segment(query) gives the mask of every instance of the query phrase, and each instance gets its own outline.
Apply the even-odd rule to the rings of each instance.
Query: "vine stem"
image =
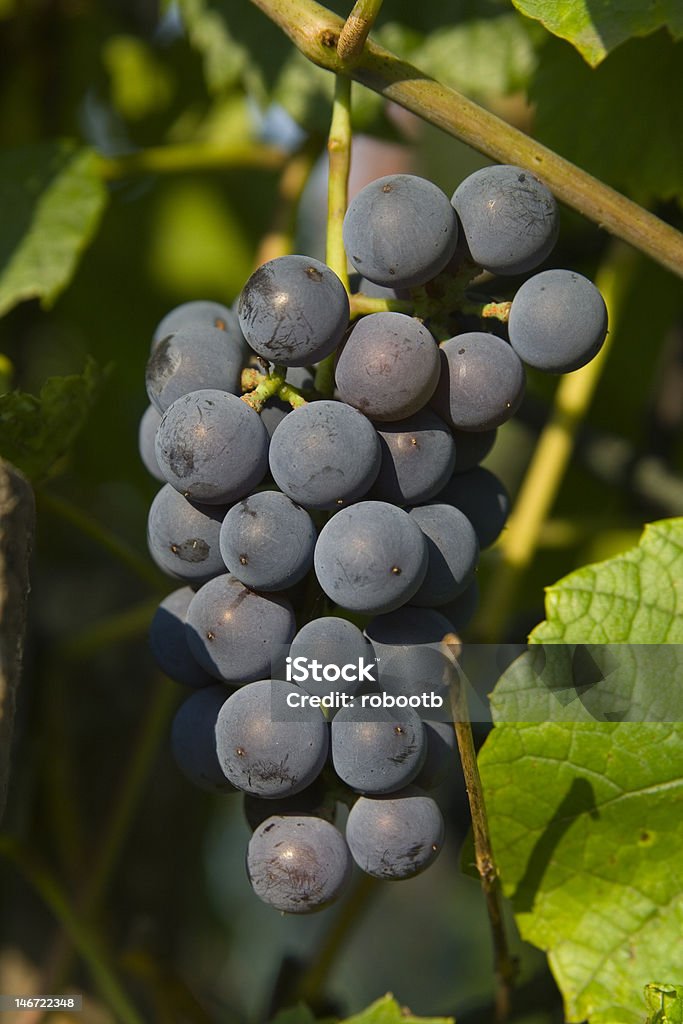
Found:
[[[510,310],[512,303],[508,301],[497,302],[491,301],[481,302],[477,302],[465,300],[458,305],[458,312],[464,315],[472,315],[477,316],[483,319],[491,318],[496,319],[504,323],[508,323]]]
[[[326,263],[338,275],[348,295],[349,283],[346,254],[343,239],[343,222],[348,203],[348,183],[350,170],[352,138],[351,115],[351,79],[341,74],[336,74],[335,87],[331,122],[327,146],[329,162],[326,249]],[[334,388],[334,368],[335,356],[333,352],[319,363],[315,377],[315,389],[325,397],[332,396]]]
[[[351,67],[359,60],[368,36],[381,9],[383,0],[357,0],[341,31],[337,45],[337,54],[347,67]]]
[[[491,842],[483,787],[478,766],[464,682],[458,673],[456,658],[461,645],[459,639],[454,633],[443,637],[441,646],[446,656],[456,667],[450,689],[450,695],[454,729],[470,807],[476,865],[485,899],[493,943],[496,986],[495,1001],[495,1024],[504,1024],[510,1015],[512,991],[518,972],[518,962],[510,952],[503,914],[501,889]]]
[[[610,329],[606,340],[598,356],[580,370],[565,375],[557,387],[551,417],[540,436],[517,498],[509,523],[501,538],[499,547],[502,563],[494,578],[480,612],[480,621],[484,624],[486,641],[499,643],[502,630],[513,606],[519,583],[533,557],[542,536],[542,527],[553,506],[569,463],[576,435],[592,399],[608,358],[622,297],[628,288],[635,264],[633,253],[614,245],[598,272],[596,283],[606,302]]]
[[[259,414],[270,397],[276,396],[285,385],[287,367],[275,364],[267,377],[261,377],[261,382],[253,390],[242,395],[241,399]]]
[[[97,169],[104,180],[118,180],[126,177],[160,173],[179,173],[249,167],[276,171],[284,166],[288,155],[281,149],[252,142],[240,142],[227,146],[173,145],[147,148],[140,151],[111,158],[99,156],[97,160]]]
[[[307,58],[322,67],[336,73],[348,71],[351,77],[498,162],[522,165],[539,175],[559,199],[614,235],[629,243],[678,276],[683,276],[683,235],[605,184],[454,90],[443,85],[368,38],[356,67],[347,69],[337,53],[337,45],[344,21],[313,0],[250,0],[283,30]]]
[[[285,382],[280,388],[277,394],[280,399],[286,402],[294,409],[307,404],[307,400],[296,387],[290,385]]]
[[[132,1004],[122,987],[95,932],[74,912],[60,885],[29,849],[11,836],[0,836],[0,853],[7,857],[30,883],[59,921],[88,967],[99,990],[121,1024],[143,1024],[143,1019]]]

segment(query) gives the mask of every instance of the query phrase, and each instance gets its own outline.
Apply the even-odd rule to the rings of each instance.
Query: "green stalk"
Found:
[[[349,287],[347,261],[342,232],[343,222],[348,203],[348,183],[350,168],[352,139],[351,116],[351,80],[345,76],[338,74],[335,80],[335,90],[331,123],[327,146],[329,159],[326,262],[341,280],[348,293]]]
[[[350,296],[351,318],[353,319],[363,315],[379,312],[401,312],[409,315],[413,313],[414,303],[410,300],[378,298],[364,295],[360,292]]]
[[[479,302],[464,300],[458,306],[458,312],[465,315],[472,315],[477,316],[483,319],[492,318],[497,319],[504,323],[508,322],[510,309],[512,304],[510,301],[496,302],[491,301],[483,302]]]
[[[286,383],[282,385],[277,394],[280,399],[290,404],[293,409],[307,404],[307,400],[296,387]]]
[[[243,401],[258,413],[261,412],[268,399],[277,395],[285,384],[286,372],[286,366],[274,365],[271,370],[268,376],[261,378],[261,383],[252,391],[241,396]]]
[[[343,239],[342,226],[348,203],[348,183],[350,168],[352,139],[351,116],[351,80],[339,73],[335,80],[335,89],[331,122],[327,146],[329,162],[326,250],[326,262],[340,279],[348,294],[349,288],[347,260]],[[318,364],[315,379],[315,388],[324,398],[333,395],[335,356],[333,352]]]

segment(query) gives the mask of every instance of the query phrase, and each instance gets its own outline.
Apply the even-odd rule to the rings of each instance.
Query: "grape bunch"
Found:
[[[148,513],[148,545],[156,565],[179,583],[158,608],[149,631],[152,654],[166,675],[192,690],[172,722],[172,750],[180,768],[198,787],[244,795],[245,813],[253,832],[247,851],[247,874],[257,896],[281,911],[304,914],[328,906],[345,888],[354,863],[373,877],[392,881],[411,877],[430,865],[444,845],[444,818],[431,792],[445,779],[454,755],[454,728],[431,708],[447,708],[452,665],[439,644],[466,626],[477,604],[476,571],[480,550],[494,543],[506,521],[509,499],[500,481],[480,464],[492,447],[498,427],[514,415],[524,395],[525,364],[554,374],[576,370],[597,354],[607,333],[606,307],[594,284],[571,270],[549,269],[531,276],[504,308],[506,324],[473,317],[469,284],[484,270],[497,278],[528,272],[546,260],[558,236],[558,212],[552,195],[535,176],[520,167],[498,166],[477,171],[460,184],[450,201],[433,183],[405,173],[379,178],[357,194],[346,214],[342,231],[357,293],[385,300],[380,311],[353,318],[347,289],[329,266],[303,255],[282,256],[262,265],[247,281],[234,309],[209,301],[189,302],[171,311],[156,328],[145,378],[150,404],[140,423],[139,448],[146,468],[163,484]]]

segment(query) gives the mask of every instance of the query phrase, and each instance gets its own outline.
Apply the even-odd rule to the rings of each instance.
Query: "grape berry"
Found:
[[[149,509],[148,544],[154,562],[181,585],[162,601],[149,629],[152,653],[163,673],[192,690],[174,718],[170,745],[180,769],[194,784],[214,792],[242,792],[252,832],[246,870],[255,894],[281,912],[306,913],[327,907],[345,889],[354,863],[369,875],[386,880],[408,879],[428,867],[444,845],[444,819],[430,791],[445,779],[454,758],[454,729],[419,706],[422,690],[447,704],[454,668],[438,646],[446,635],[464,628],[476,609],[478,552],[493,543],[505,525],[510,501],[500,480],[479,465],[493,446],[497,428],[513,416],[525,392],[525,365],[551,373],[575,371],[598,353],[608,330],[605,304],[594,285],[572,270],[546,269],[522,283],[510,305],[506,328],[472,315],[465,284],[483,269],[499,276],[530,272],[547,258],[558,235],[556,202],[542,183],[524,168],[501,166],[476,171],[458,186],[451,201],[432,183],[409,174],[374,180],[353,199],[342,226],[346,249],[364,295],[382,296],[408,310],[371,313],[350,324],[350,302],[342,283],[329,267],[304,255],[282,256],[259,267],[246,283],[234,310],[213,301],[186,302],[166,315],[154,331],[146,381],[150,404],[140,423],[139,448],[145,468],[163,484]],[[331,379],[329,362],[316,379],[316,363],[333,359],[335,393],[320,394],[313,383]],[[351,806],[344,835],[335,825],[340,800]],[[299,677],[283,666],[312,668]]]

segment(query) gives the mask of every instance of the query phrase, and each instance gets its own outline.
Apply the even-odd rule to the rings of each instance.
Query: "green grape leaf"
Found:
[[[97,172],[97,157],[93,152],[59,140],[8,150],[0,154],[0,207],[3,211],[3,231],[0,240],[0,316],[25,299],[39,298],[45,307],[51,305],[73,276],[79,257],[94,235],[107,201],[107,191]]]
[[[506,896],[510,897],[522,937],[547,952],[551,968],[565,1000],[566,1020],[603,1024],[642,1024],[642,991],[652,976],[675,976],[683,960],[683,728],[679,724],[542,723],[499,724],[489,736],[479,756],[493,844]]]
[[[646,3],[641,0],[623,0],[619,4],[605,3],[595,3],[590,0],[512,0],[515,7],[523,14],[542,23],[547,30],[572,44],[591,66],[596,66],[615,48],[633,36],[643,36],[665,26],[675,38],[683,37],[683,8],[678,0],[652,0]]]
[[[582,721],[683,722],[683,690],[675,682],[683,676],[683,599],[680,582],[683,577],[683,518],[648,524],[637,546],[605,562],[582,567],[546,590],[546,620],[530,633],[531,649],[512,663],[499,679],[489,700],[495,722]],[[543,644],[543,652],[533,647]]]
[[[643,1024],[642,991],[653,976],[676,976],[683,958],[683,725],[680,717],[670,722],[612,722],[581,720],[571,702],[572,714],[548,713],[548,690],[533,692],[531,667],[522,660],[512,665],[497,684],[491,699],[496,724],[479,757],[490,817],[491,835],[505,893],[510,897],[522,936],[546,952],[564,999],[568,1021],[588,1019],[593,1024]],[[548,645],[529,652],[529,661],[543,653],[551,658],[558,643],[557,673],[570,644],[618,655],[623,644],[631,683],[643,695],[648,686],[655,700],[668,683],[680,687],[681,673],[654,659],[660,671],[648,671],[647,644],[653,657],[661,644],[666,656],[675,656],[683,639],[683,518],[649,524],[636,548],[603,563],[584,567],[547,590],[546,621],[532,632],[530,643]]]
[[[82,374],[49,378],[43,386],[38,397],[18,390],[0,396],[0,455],[19,468],[35,482],[57,474],[63,463],[64,458],[84,425],[100,391],[103,373],[93,360],[89,358]]]
[[[453,1024],[453,1018],[428,1018],[416,1017],[408,1010],[398,1004],[391,994],[387,994],[360,1013],[345,1020],[342,1024]]]
[[[646,1024],[683,1024],[683,985],[676,985],[657,983],[651,983],[645,987],[645,1001],[650,1015],[647,1020]]]
[[[338,1024],[455,1024],[454,1018],[432,1017],[428,1018],[416,1017],[407,1008],[400,1006],[391,994],[386,994],[361,1012],[343,1020]],[[280,1012],[270,1024],[333,1024],[332,1020],[322,1021],[316,1020],[310,1010],[303,1003]]]
[[[644,206],[660,200],[683,199],[683,164],[680,141],[683,136],[683,105],[670,100],[683,94],[683,43],[674,43],[664,31],[644,39],[632,40],[621,47],[596,70],[591,70],[571,48],[552,39],[540,51],[538,69],[530,89],[530,97],[536,105],[535,133],[540,141],[619,190],[627,193]]]
[[[530,637],[531,643],[582,643],[683,644],[683,517],[647,524],[639,544],[628,552],[598,564],[586,566],[546,589],[546,620],[534,629]]]
[[[683,644],[554,644],[536,645],[516,659],[498,680],[489,702],[495,722],[670,722],[683,722],[683,688],[678,684],[683,675]]]
[[[207,0],[180,0],[179,6],[191,45],[202,57],[204,76],[208,87],[213,93],[231,89],[239,83],[248,62],[248,56],[246,52],[232,36],[220,12],[212,7]]]

